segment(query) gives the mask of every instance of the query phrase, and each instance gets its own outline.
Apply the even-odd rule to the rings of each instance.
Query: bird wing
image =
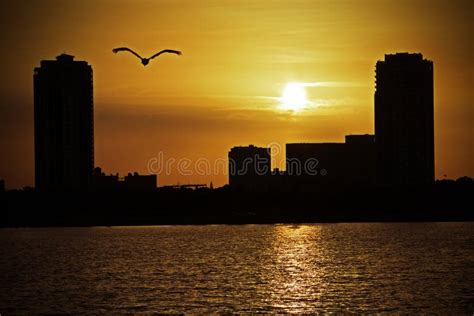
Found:
[[[171,53],[179,55],[183,54],[181,52],[181,51],[166,49],[164,50],[163,50],[155,54],[148,59],[152,59],[164,53]]]
[[[121,51],[127,51],[133,54],[138,57],[138,58],[143,59],[140,55],[129,48],[125,47],[121,47],[119,48],[115,48],[111,51],[113,51],[113,53],[117,53]]]

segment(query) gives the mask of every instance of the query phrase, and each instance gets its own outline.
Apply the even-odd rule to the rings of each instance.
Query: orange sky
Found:
[[[32,70],[43,59],[51,59],[63,52],[75,55],[76,59],[89,61],[94,71],[95,119],[95,163],[108,173],[136,171],[147,173],[150,160],[163,154],[164,159],[189,159],[191,175],[181,175],[173,164],[170,170],[159,175],[159,184],[202,182],[219,186],[228,182],[223,170],[206,175],[197,175],[193,167],[199,158],[207,158],[212,166],[216,159],[225,159],[231,146],[252,144],[263,146],[273,143],[339,141],[348,133],[373,133],[374,63],[388,53],[408,51],[419,52],[435,63],[435,106],[436,176],[454,178],[464,175],[474,176],[473,151],[473,35],[474,7],[472,1],[296,1],[257,0],[251,1],[210,0],[188,1],[173,0],[139,1],[2,1],[0,7],[2,82],[0,89],[0,176],[10,188],[34,185]],[[306,90],[311,103],[304,111],[293,113],[279,109],[279,98],[287,82],[321,83]],[[110,49],[126,45],[147,56],[165,48],[182,49],[183,56],[163,55],[144,68],[133,56],[124,53],[114,55]],[[282,152],[273,164],[280,165],[284,156]]]

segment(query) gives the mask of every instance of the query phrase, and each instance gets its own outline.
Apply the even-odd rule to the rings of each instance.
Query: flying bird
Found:
[[[148,58],[144,58],[139,55],[139,54],[135,52],[131,49],[126,47],[121,47],[119,48],[115,48],[111,51],[113,51],[113,53],[117,53],[121,51],[127,51],[133,54],[138,57],[141,61],[141,62],[145,67],[150,61],[150,60],[164,53],[170,53],[174,54],[181,55],[181,51],[174,50],[168,49],[163,50],[159,52]]]

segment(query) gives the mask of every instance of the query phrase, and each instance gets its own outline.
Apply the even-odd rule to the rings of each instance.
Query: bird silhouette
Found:
[[[135,52],[131,49],[126,47],[121,47],[119,48],[115,48],[111,51],[113,51],[113,53],[117,53],[121,51],[127,51],[133,54],[138,57],[141,61],[141,63],[145,66],[149,64],[150,60],[164,53],[171,53],[179,55],[181,55],[181,51],[174,50],[168,49],[163,50],[159,52],[148,58],[144,58],[139,55],[139,54]]]

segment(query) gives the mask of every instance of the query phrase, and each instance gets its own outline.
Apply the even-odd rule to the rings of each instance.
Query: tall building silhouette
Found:
[[[422,58],[422,54],[397,53],[385,55],[385,61],[378,61],[376,65],[375,120],[375,128],[377,159],[377,180],[379,184],[388,185],[417,185],[429,183],[434,181],[434,118],[433,109],[434,105],[433,96],[433,62]]]
[[[92,180],[94,161],[93,126],[93,75],[91,66],[86,61],[74,61],[74,56],[63,54],[54,59],[41,61],[41,67],[34,68],[34,96],[35,150],[35,180],[36,188],[43,191],[58,190],[84,190],[88,188]]]
[[[253,145],[245,146],[233,147],[228,154],[229,162],[229,185],[235,188],[255,191],[266,190],[268,186],[268,179],[271,174],[271,149],[267,148],[257,147]]]

